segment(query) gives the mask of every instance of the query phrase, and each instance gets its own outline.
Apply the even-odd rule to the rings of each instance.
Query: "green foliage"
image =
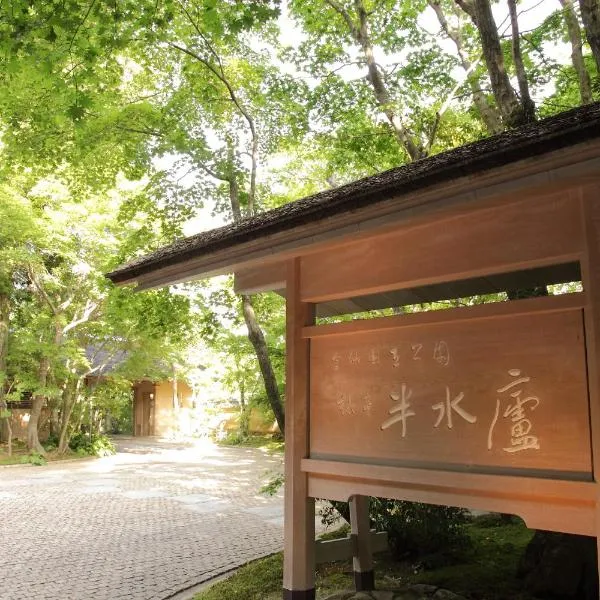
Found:
[[[248,436],[243,434],[238,431],[230,431],[218,442],[222,445],[231,446],[239,446],[244,445],[248,440]]]
[[[79,432],[72,436],[68,446],[75,452],[80,455],[96,456],[99,457],[112,455],[116,453],[116,449],[114,445],[106,435],[98,434],[91,434],[83,432]]]
[[[50,434],[46,439],[43,444],[44,449],[48,452],[49,452],[53,451],[57,449],[59,444],[59,437],[55,434]]]
[[[268,496],[272,496],[276,495],[285,483],[285,476],[281,473],[277,473],[270,478],[269,481],[262,486],[259,491],[262,494]]]
[[[104,272],[180,238],[191,221],[200,230],[208,213],[232,220],[231,189],[236,188],[242,216],[248,216],[306,195],[406,163],[410,158],[385,114],[392,110],[420,148],[434,154],[485,136],[488,130],[473,97],[472,83],[480,87],[488,108],[496,110],[476,28],[452,0],[438,3],[463,43],[461,54],[439,28],[429,2],[408,0],[358,1],[291,0],[285,10],[297,30],[287,33],[278,1],[154,0],[34,2],[0,1],[0,294],[10,301],[7,365],[0,377],[14,400],[26,392],[43,396],[72,432],[91,417],[95,428],[106,415],[127,428],[130,385],[139,378],[168,378],[175,363],[186,369],[186,355],[201,334],[223,365],[216,379],[226,396],[239,400],[243,425],[251,407],[269,408],[252,348],[242,331],[244,320],[230,282],[217,290],[194,284],[138,294],[129,288],[116,289],[105,280]],[[568,41],[563,11],[556,5],[522,35],[525,67],[541,116],[579,104],[578,79],[568,59],[554,56],[553,46]],[[280,392],[284,391],[284,299],[273,293],[254,298]],[[375,93],[364,44],[370,44],[388,96],[384,103]],[[584,45],[585,65],[596,85],[600,81],[588,47]],[[514,76],[509,37],[502,36],[508,74]],[[368,40],[355,35],[363,6]],[[465,61],[473,67],[465,80]],[[104,383],[87,385],[95,377]]]
[[[445,562],[452,560],[464,550],[468,543],[465,527],[468,521],[467,511],[458,508],[376,498],[371,498],[369,513],[372,527],[379,531],[387,531],[392,555],[398,560],[406,558]],[[349,508],[347,503],[334,501],[323,507],[321,516],[324,525],[332,525],[340,515],[349,522]]]
[[[43,455],[36,452],[31,452],[20,459],[21,464],[30,464],[36,466],[43,466],[47,464],[47,460]]]

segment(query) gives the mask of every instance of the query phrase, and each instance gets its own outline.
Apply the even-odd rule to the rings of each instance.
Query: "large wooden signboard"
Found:
[[[310,458],[316,458],[491,473],[517,472],[524,474],[590,480],[592,475],[589,404],[587,388],[583,316],[581,309],[560,312],[507,315],[502,317],[450,320],[449,314],[439,313],[439,321],[420,326],[401,325],[398,318],[391,326],[371,331],[345,334],[342,326],[335,335],[316,336],[311,342]]]

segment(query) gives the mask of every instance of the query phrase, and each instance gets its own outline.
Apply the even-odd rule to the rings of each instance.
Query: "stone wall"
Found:
[[[434,586],[423,584],[416,584],[400,591],[351,592],[353,591],[339,592],[330,597],[326,600],[466,600],[464,597],[447,590]]]

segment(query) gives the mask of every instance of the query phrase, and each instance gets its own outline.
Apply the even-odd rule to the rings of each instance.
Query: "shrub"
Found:
[[[59,444],[59,439],[57,435],[55,434],[50,434],[46,440],[43,444],[44,449],[48,452],[57,449]]]
[[[98,456],[108,456],[116,453],[116,449],[114,445],[106,435],[100,434],[93,434],[90,439],[89,434],[79,432],[73,435],[69,443],[69,447],[74,451],[81,455]]]
[[[233,446],[242,445],[248,440],[248,436],[243,434],[238,431],[233,431],[227,433],[224,437],[219,440],[219,443],[225,445],[229,445]]]
[[[370,511],[371,527],[379,531],[387,531],[391,553],[396,559],[413,558],[421,558],[429,556],[446,557],[444,561],[461,553],[469,543],[465,526],[468,521],[468,512],[458,508],[376,498],[371,498]],[[322,510],[322,521],[327,525],[334,523],[338,514],[349,522],[349,507],[347,503],[339,502],[332,502]]]
[[[32,450],[28,455],[22,457],[21,462],[23,464],[31,464],[37,466],[42,466],[47,464],[47,461],[44,456]]]

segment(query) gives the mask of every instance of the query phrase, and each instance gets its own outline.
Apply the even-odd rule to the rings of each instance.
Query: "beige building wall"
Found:
[[[13,440],[27,440],[27,431],[31,410],[31,409],[16,408],[11,410],[11,416],[10,420]],[[49,437],[49,429],[48,424],[50,413],[47,408],[43,408],[40,416],[39,435],[39,440],[43,442]]]
[[[174,391],[172,381],[163,381],[155,383],[155,398],[154,435],[165,437],[172,436],[176,434],[191,435],[193,431],[193,394],[192,390],[187,383],[179,381],[177,385],[177,392],[179,407],[179,411],[175,411],[173,399]]]

